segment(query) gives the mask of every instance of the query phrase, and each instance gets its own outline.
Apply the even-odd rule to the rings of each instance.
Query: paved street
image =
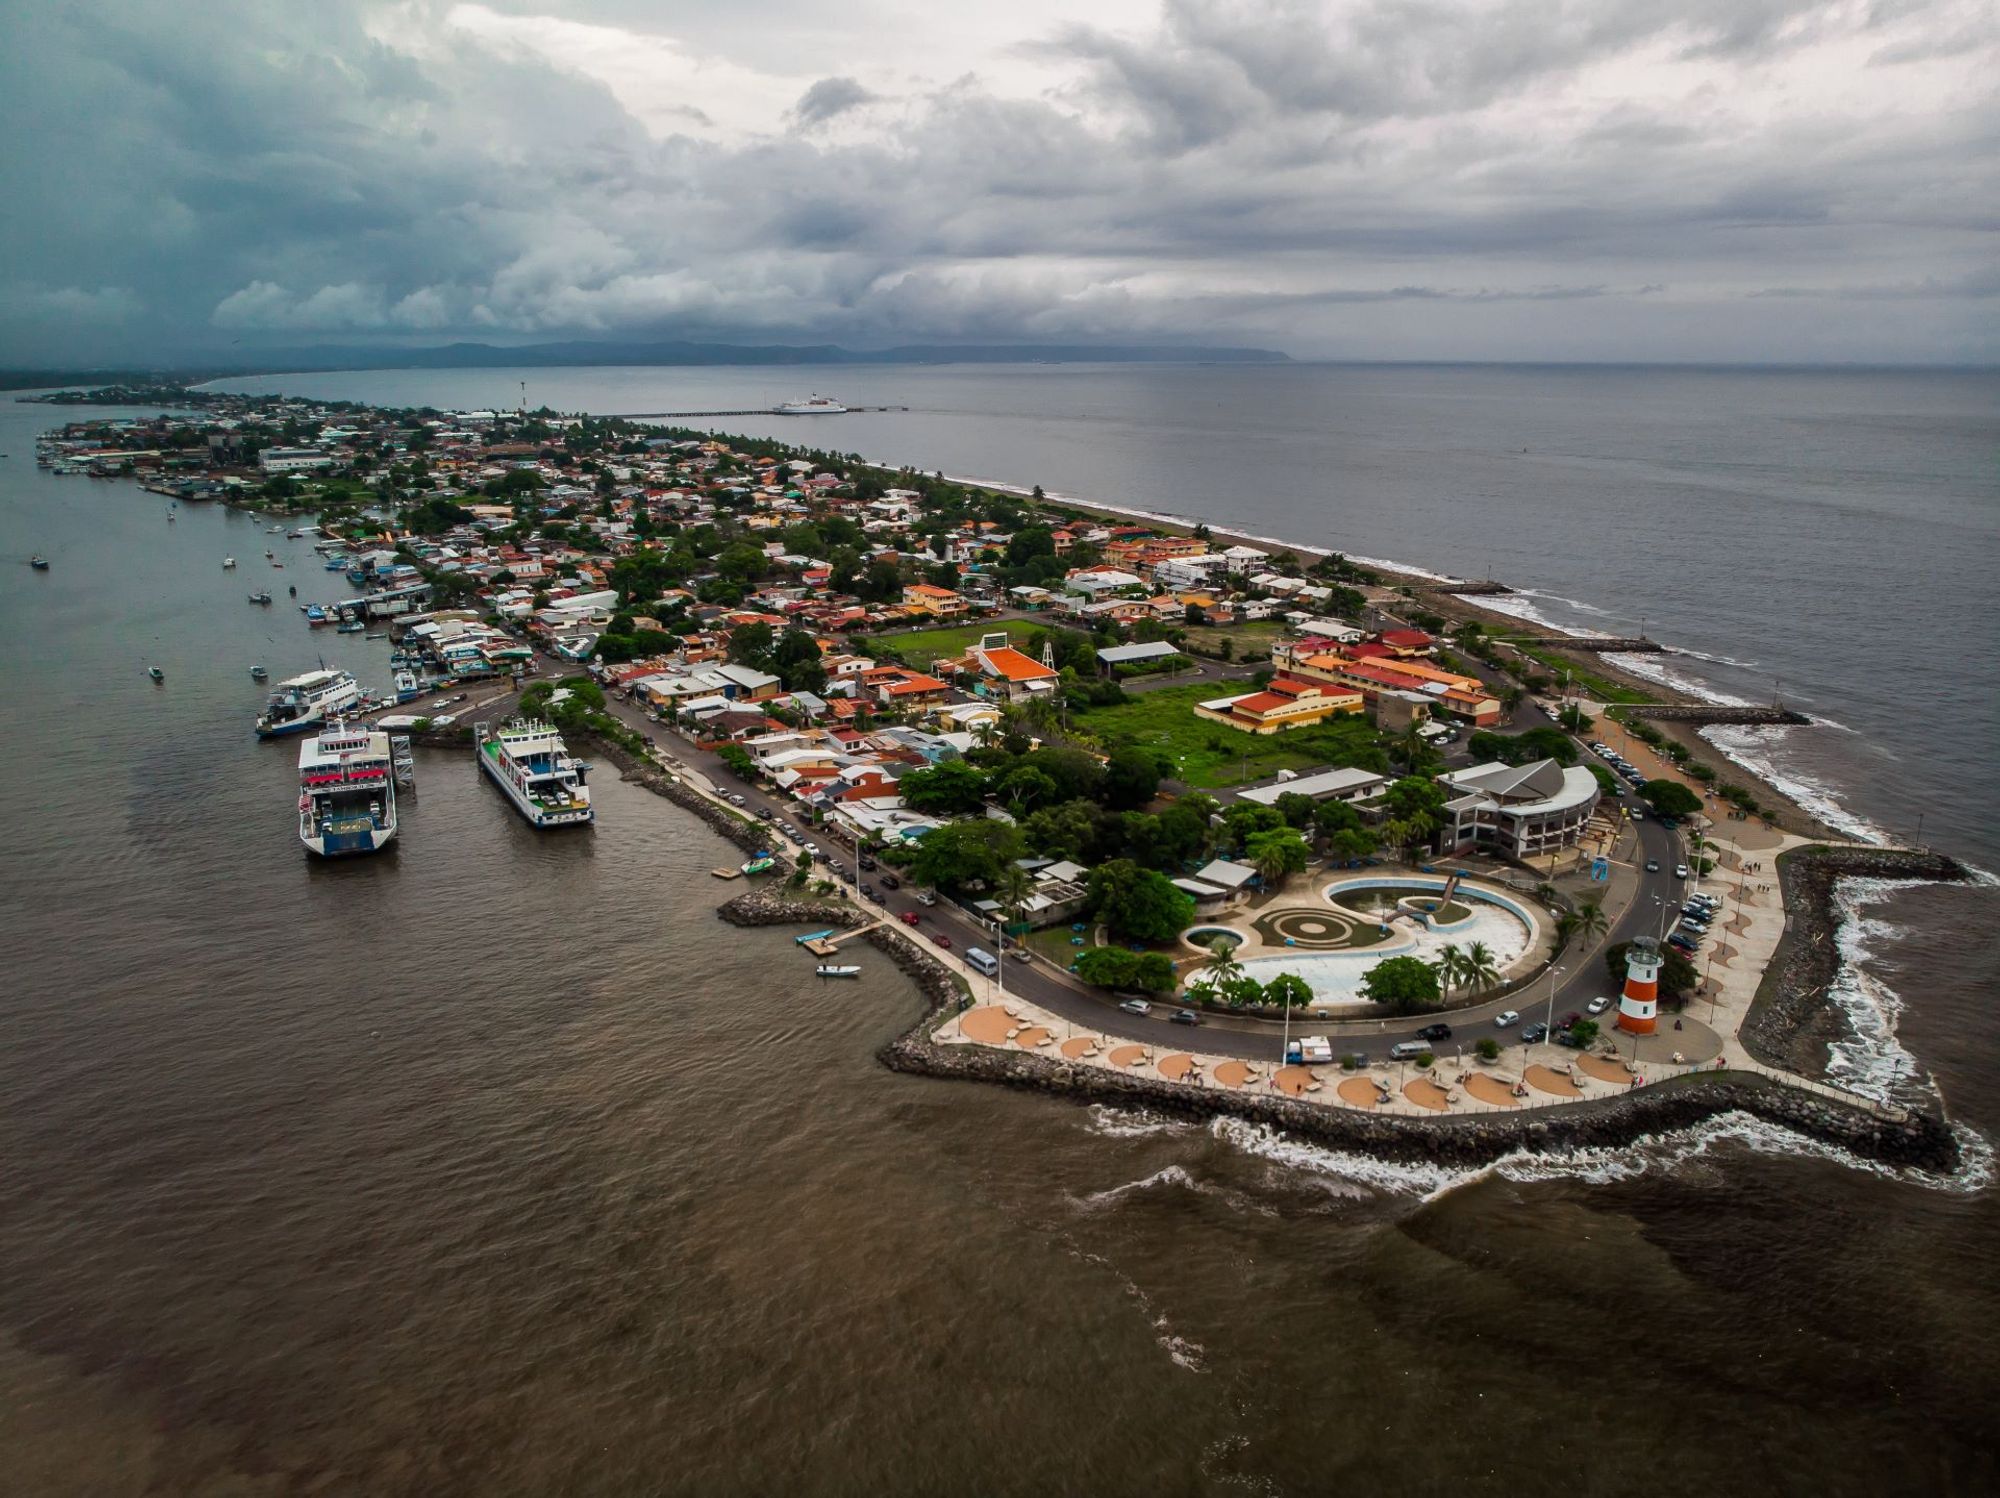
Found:
[[[1495,1031],[1490,1021],[1508,1007],[1522,1012],[1522,1026],[1585,1007],[1591,998],[1617,992],[1605,973],[1601,952],[1605,945],[1659,932],[1667,900],[1677,907],[1685,893],[1671,872],[1682,851],[1677,836],[1650,818],[1623,832],[1618,857],[1631,880],[1632,896],[1604,939],[1585,950],[1574,949],[1558,964],[1565,970],[1550,1004],[1546,985],[1445,1013],[1381,1021],[1333,1022],[1310,1017],[1294,1020],[1295,1031],[1329,1034],[1336,1046],[1362,1050],[1379,1059],[1391,1044],[1416,1038],[1417,1030],[1442,1018],[1456,1033],[1439,1048],[1466,1046],[1489,1034],[1505,1045],[1517,1044],[1522,1027]],[[1157,1002],[1150,1017],[1121,1012],[1114,997],[1079,985],[1038,958],[1005,963],[1004,988],[1067,1021],[1108,1035],[1168,1046],[1188,1042],[1191,1032],[1166,1018],[1177,1005]],[[652,738],[661,754],[721,794],[741,794],[752,813],[770,812],[772,822],[790,821],[853,875],[853,852],[826,828],[807,829],[796,819],[797,806],[737,780],[715,754],[700,751],[676,733],[648,720],[635,704],[613,697],[610,705],[623,722]],[[881,909],[898,921],[907,910],[917,912],[919,936],[948,935],[954,957],[972,946],[995,950],[992,932],[949,901],[922,907],[910,889],[881,890]],[[1199,1043],[1204,1052],[1262,1060],[1275,1059],[1281,1048],[1281,1026],[1276,1021],[1204,1014]],[[1646,875],[1642,865],[1648,857],[1660,863],[1660,873]],[[552,659],[545,669],[556,671],[575,669]],[[773,830],[773,847],[791,847]],[[967,970],[981,994],[988,985]]]

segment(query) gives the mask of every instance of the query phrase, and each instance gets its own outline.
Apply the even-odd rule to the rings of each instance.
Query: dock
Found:
[[[725,867],[712,868],[711,873],[713,877],[726,880],[732,880],[743,877],[742,870],[736,867]]]
[[[886,920],[878,919],[860,927],[836,935],[831,932],[821,933],[813,937],[797,939],[807,950],[817,957],[832,957],[838,955],[840,945],[844,942],[863,935],[886,924]]]

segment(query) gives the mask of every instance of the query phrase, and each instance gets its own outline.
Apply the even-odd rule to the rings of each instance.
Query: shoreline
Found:
[[[1622,1148],[1736,1113],[1747,1116],[1891,1169],[1951,1174],[1962,1164],[1961,1146],[1941,1107],[1870,1110],[1755,1073],[1735,1069],[1698,1072],[1663,1080],[1625,1094],[1507,1114],[1412,1119],[1127,1075],[1016,1050],[937,1043],[933,1034],[971,998],[969,987],[947,964],[887,925],[867,929],[864,938],[916,985],[923,1005],[914,1021],[875,1053],[888,1070],[944,1080],[977,1080],[1086,1103],[1144,1109],[1197,1120],[1232,1117],[1326,1147],[1358,1151],[1385,1160],[1477,1168],[1520,1153],[1559,1155],[1607,1147]],[[1807,848],[1780,865],[1792,917],[1785,949],[1771,962],[1754,1016],[1758,1049],[1817,1048],[1820,1070],[1830,1052],[1821,1028],[1841,1021],[1830,994],[1840,959],[1827,957],[1843,917],[1834,896],[1845,877],[1969,879],[1963,867],[1940,855],[1900,855],[1879,849]],[[629,780],[694,814],[718,835],[749,852],[764,841],[761,826],[736,816],[678,777],[618,744],[594,736],[595,748]],[[738,926],[831,924],[848,929],[870,924],[870,915],[842,898],[813,899],[769,885],[732,895],[716,907],[717,918]]]

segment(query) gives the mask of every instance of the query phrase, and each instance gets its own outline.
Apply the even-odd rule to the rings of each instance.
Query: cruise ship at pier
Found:
[[[300,753],[299,837],[310,852],[327,857],[378,852],[393,840],[397,831],[397,815],[390,735],[368,727],[336,724],[302,742]]]
[[[834,399],[815,394],[807,399],[784,402],[773,408],[775,414],[794,415],[845,414],[849,408]]]
[[[261,739],[294,735],[314,729],[359,705],[361,692],[352,675],[343,670],[324,668],[281,681],[269,699],[264,712],[256,719],[256,732]]]
[[[543,828],[590,823],[595,817],[586,780],[589,765],[571,756],[556,729],[548,723],[515,719],[496,730],[485,724],[476,725],[476,751],[480,765],[534,827]]]

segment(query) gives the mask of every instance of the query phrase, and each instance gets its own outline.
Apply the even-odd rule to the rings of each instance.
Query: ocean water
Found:
[[[380,684],[382,643],[309,634],[292,610],[243,603],[256,582],[327,586],[250,516],[163,501],[127,485],[37,474],[30,439],[60,413],[0,404],[0,658],[6,661],[0,907],[8,981],[0,998],[0,1491],[30,1493],[1317,1492],[1358,1483],[1409,1490],[1972,1492],[1996,1477],[2000,1233],[1983,1142],[1997,1128],[1993,890],[1861,887],[1841,998],[1869,1015],[1843,1068],[1918,1067],[1964,1125],[1976,1168],[1951,1182],[1884,1173],[1739,1119],[1583,1159],[1514,1159],[1479,1174],[1393,1168],[1230,1124],[1203,1127],[886,1074],[871,1051],[916,1014],[914,991],[880,963],[835,995],[808,982],[786,933],[737,933],[712,918],[721,845],[686,815],[600,771],[600,826],[582,836],[534,837],[460,756],[425,751],[397,853],[356,865],[309,865],[292,834],[293,752],[251,739],[252,662],[284,675],[326,651]],[[1978,376],[1425,371],[1042,370],[534,371],[529,400],[602,410],[710,409],[807,392],[916,409],[826,421],[826,444],[1461,572],[1523,583],[1555,621],[1648,632],[1734,662],[1675,659],[1692,680],[1758,700],[1764,671],[1837,723],[1761,746],[1851,814],[1898,832],[1928,803],[1925,839],[1991,865],[1992,667],[1994,383]],[[304,393],[450,405],[509,402],[510,375],[335,374],[263,382]],[[1926,674],[1906,647],[1944,634],[1966,642]]]

